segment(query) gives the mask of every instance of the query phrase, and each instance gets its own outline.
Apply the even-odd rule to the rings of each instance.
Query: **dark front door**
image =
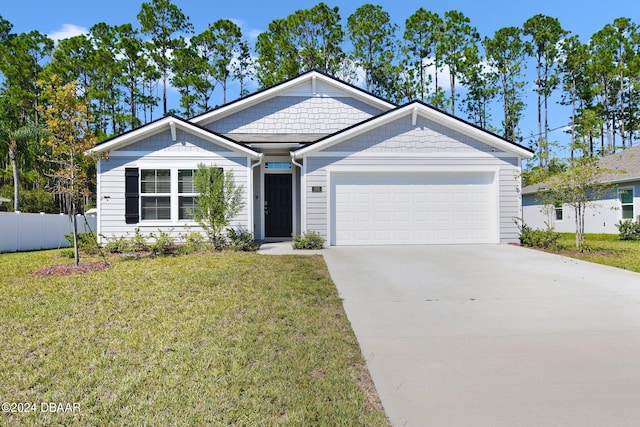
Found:
[[[265,237],[290,237],[292,233],[292,175],[288,174],[265,174]]]

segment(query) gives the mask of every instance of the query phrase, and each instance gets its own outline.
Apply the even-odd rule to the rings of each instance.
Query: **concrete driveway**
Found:
[[[335,247],[325,250],[324,256],[337,287],[386,411],[394,426],[634,426],[640,424],[640,274],[633,273],[509,245],[460,246]]]

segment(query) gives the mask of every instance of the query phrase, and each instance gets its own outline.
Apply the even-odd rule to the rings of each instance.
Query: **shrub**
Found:
[[[105,236],[101,236],[107,240],[107,242],[104,246],[105,250],[110,253],[125,253],[130,252],[131,246],[129,240],[125,236],[106,238]]]
[[[78,248],[85,253],[91,255],[97,254],[99,250],[94,234],[90,232],[79,232],[77,238],[78,236]],[[73,233],[69,233],[64,236],[71,246],[73,246]]]
[[[322,249],[324,246],[325,240],[318,232],[314,231],[308,231],[301,235],[294,235],[292,244],[294,249]]]
[[[640,240],[640,223],[629,220],[619,221],[616,225],[619,231],[619,238],[622,240]]]
[[[37,213],[41,212],[50,213],[60,213],[59,207],[57,207],[51,192],[41,189],[20,189],[19,195],[20,209],[23,212],[32,212]],[[8,198],[11,200],[8,205],[9,211],[13,211],[13,195],[13,186],[6,186],[0,187],[0,196]]]
[[[168,233],[160,230],[158,230],[158,234],[151,233],[150,237],[154,239],[154,242],[149,245],[149,249],[153,255],[164,255],[172,253],[175,241]]]
[[[523,223],[520,227],[521,232],[520,235],[520,241],[523,246],[534,247],[548,249],[558,249],[558,242],[561,236],[560,233],[554,231],[554,229],[550,227],[544,230],[538,229],[533,229]]]
[[[133,252],[144,252],[149,251],[149,246],[144,236],[140,232],[139,228],[135,228],[135,233],[133,237],[130,242],[130,250]]]
[[[73,248],[67,248],[60,250],[60,256],[66,258],[72,259],[75,257],[75,253]]]
[[[184,242],[179,248],[179,252],[185,254],[189,254],[201,250],[205,250],[208,246],[203,235],[198,232],[192,231],[184,234],[180,233],[180,239]]]
[[[242,230],[237,231],[233,229],[229,229],[227,232],[228,247],[232,250],[237,251],[249,251],[249,252],[257,250],[258,246],[255,241],[253,234],[246,231]]]

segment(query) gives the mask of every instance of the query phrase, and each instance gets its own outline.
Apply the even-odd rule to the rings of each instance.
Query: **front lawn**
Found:
[[[60,277],[36,277],[30,274],[43,267],[62,262],[57,251],[0,255],[0,400],[14,405],[3,407],[0,425],[365,425],[388,425],[369,378],[355,338],[321,256],[294,256],[270,257],[249,253],[222,253],[127,260],[117,258],[106,271]]]
[[[586,250],[583,252],[575,252],[575,234],[571,233],[561,233],[561,237],[559,243],[565,250],[560,251],[561,254],[588,261],[639,272],[640,272],[640,241],[623,241],[619,239],[618,235],[608,234],[586,234]]]

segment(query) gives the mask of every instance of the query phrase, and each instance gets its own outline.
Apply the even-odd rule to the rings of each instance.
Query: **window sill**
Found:
[[[196,227],[200,225],[195,221],[183,220],[175,221],[169,220],[142,220],[136,224],[130,224],[132,225],[150,227],[165,227],[169,226],[178,227],[183,227],[187,226],[192,227]]]

